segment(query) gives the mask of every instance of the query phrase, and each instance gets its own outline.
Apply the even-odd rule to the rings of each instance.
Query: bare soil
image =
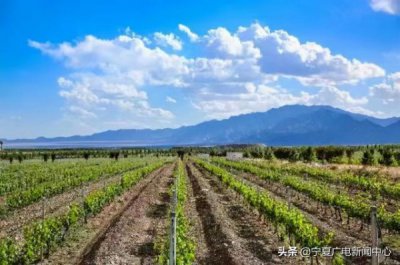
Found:
[[[350,218],[349,223],[346,216],[342,212],[342,221],[339,216],[332,207],[326,206],[311,199],[305,195],[281,184],[276,182],[263,180],[257,176],[250,174],[227,169],[230,171],[237,177],[241,179],[248,184],[260,189],[260,191],[264,190],[268,191],[271,197],[279,201],[290,203],[294,207],[301,211],[304,216],[314,225],[327,234],[331,230],[336,234],[333,243],[335,247],[363,247],[370,246],[370,228],[368,224],[364,223],[361,231],[361,221],[355,218]],[[396,260],[388,259],[382,264],[400,264],[397,249],[393,257]],[[350,262],[354,264],[364,264],[369,261],[365,259],[354,259]]]
[[[154,244],[159,234],[165,234],[167,223],[167,215],[169,207],[169,197],[168,193],[170,185],[173,183],[172,174],[172,167],[165,171],[158,178],[147,186],[143,191],[118,219],[107,231],[104,235],[85,256],[80,264],[153,264],[156,253],[154,248]]]
[[[77,227],[67,236],[65,243],[61,246],[47,259],[40,264],[61,264],[65,265],[72,264],[141,264],[133,262],[124,263],[122,260],[113,260],[112,257],[120,255],[122,257],[135,256],[140,259],[145,256],[138,257],[136,254],[142,253],[133,251],[133,247],[141,242],[134,237],[139,237],[143,239],[153,238],[150,235],[151,227],[146,230],[142,223],[137,223],[137,218],[148,218],[146,210],[150,209],[149,203],[154,205],[161,204],[166,200],[164,191],[158,191],[157,187],[169,181],[175,164],[169,164],[151,173],[128,191],[114,200],[114,202],[105,207],[102,212],[91,218],[89,218],[87,223]],[[127,234],[126,225],[132,226],[137,231],[136,235],[131,229],[132,234]],[[147,200],[142,198],[155,198],[155,200]],[[119,255],[112,251],[120,251]],[[143,242],[142,247],[148,242]],[[161,219],[155,217],[149,219]],[[115,234],[121,232],[121,236]],[[113,247],[114,243],[118,248]],[[119,244],[123,242],[127,245]],[[147,249],[144,246],[142,250]]]
[[[121,174],[112,177],[98,180],[98,181],[87,183],[81,187],[78,187],[47,199],[43,199],[38,202],[32,204],[20,209],[14,211],[7,216],[0,220],[0,238],[6,237],[20,237],[22,227],[30,223],[43,218],[44,217],[57,216],[66,212],[70,204],[74,202],[80,202],[85,195],[93,191],[113,183],[120,181]]]
[[[197,167],[190,163],[187,167],[190,179],[193,187],[196,204],[202,223],[203,229],[206,239],[207,250],[199,250],[207,255],[202,256],[198,256],[197,264],[307,264],[300,257],[290,258],[282,258],[278,257],[278,247],[288,246],[285,242],[281,241],[273,231],[273,228],[265,222],[251,209],[244,204],[236,193],[226,188],[216,177]]]

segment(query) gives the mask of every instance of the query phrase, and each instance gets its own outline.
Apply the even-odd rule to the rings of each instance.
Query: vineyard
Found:
[[[0,165],[0,265],[29,264],[256,264],[383,264],[400,264],[400,185],[395,177],[375,171],[323,166],[315,163],[296,163],[282,160],[250,157],[232,160],[221,156],[201,156],[186,150],[95,151],[26,153],[19,163],[9,161],[8,157],[18,157],[18,154],[6,154]]]

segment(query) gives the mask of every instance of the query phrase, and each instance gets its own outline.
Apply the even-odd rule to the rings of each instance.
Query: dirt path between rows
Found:
[[[304,165],[310,167],[326,168],[333,170],[338,170],[343,172],[347,171],[351,171],[356,174],[363,172],[375,173],[384,177],[396,183],[400,180],[400,166],[385,166],[381,165],[373,166],[367,165],[345,164],[328,163],[324,164],[320,163],[307,163],[298,161],[293,164]],[[286,160],[279,160],[279,159],[274,162],[281,165],[292,163]],[[265,161],[262,159],[256,159],[259,161]]]
[[[109,228],[100,241],[96,243],[80,264],[144,264],[153,264],[156,253],[154,249],[154,244],[157,238],[161,234],[165,234],[167,230],[168,220],[167,215],[169,207],[169,197],[168,193],[170,185],[173,183],[172,172],[173,168],[169,167],[165,172],[159,176],[156,180],[149,184],[130,206],[126,209],[113,226]]]
[[[136,201],[140,197],[146,194],[149,186],[156,186],[159,180],[170,176],[175,164],[169,164],[159,169],[152,172],[128,191],[114,200],[111,204],[107,205],[100,213],[93,217],[88,219],[87,223],[76,227],[70,232],[62,246],[59,247],[56,252],[52,253],[49,258],[39,264],[75,265],[85,262],[85,258],[92,254],[91,253],[96,252],[97,248],[101,246],[102,241],[106,238],[107,232],[111,230],[118,222],[122,216]],[[100,263],[103,264],[114,264],[112,263]],[[125,264],[123,263],[114,263],[117,264]],[[141,229],[139,226],[137,229]]]
[[[246,183],[262,190],[266,190],[272,198],[282,202],[288,202],[290,196],[292,205],[296,208],[314,225],[326,233],[330,231],[334,231],[335,237],[333,244],[337,247],[366,247],[370,245],[368,227],[366,224],[363,231],[359,231],[360,226],[359,221],[354,218],[353,219],[348,227],[345,219],[341,222],[332,216],[330,218],[328,215],[329,210],[323,210],[323,206],[317,203],[303,194],[292,189],[275,182],[268,182],[254,175],[225,168],[239,179],[244,181]],[[351,260],[355,264],[365,264],[369,262],[365,257]],[[400,262],[388,258],[384,264],[400,264]]]
[[[187,167],[194,191],[196,197],[199,214],[203,222],[203,229],[206,237],[207,253],[206,257],[198,257],[198,264],[306,264],[299,258],[282,258],[278,257],[278,248],[287,245],[278,239],[277,235],[273,234],[273,229],[260,219],[258,215],[247,207],[240,199],[235,192],[228,189],[219,181],[217,177],[211,175],[204,170],[190,163]]]
[[[346,194],[351,197],[355,197],[357,196],[364,199],[363,201],[371,204],[373,203],[370,192],[363,190],[363,188],[358,186],[354,186],[343,183],[317,178],[310,176],[306,173],[295,173],[294,175],[301,178],[306,181],[313,181],[324,185],[328,185],[331,189],[343,194]],[[340,169],[336,167],[329,167],[325,165],[316,165],[305,163],[298,164],[310,168],[317,168],[321,169],[324,168],[329,171],[336,173],[336,174],[341,173],[350,172],[355,175],[367,177],[369,176],[364,176],[365,172],[369,172],[368,170],[360,168],[359,170],[349,170]],[[389,212],[394,213],[400,209],[400,202],[394,198],[386,195],[383,195],[378,198],[378,205],[385,204],[385,209]],[[250,159],[250,164],[259,168],[268,170],[269,166],[258,161],[253,163]],[[285,170],[289,163],[281,164],[283,170],[283,174],[286,174]],[[388,181],[388,177],[384,177],[387,175],[380,175],[380,178],[383,178]],[[290,169],[290,166],[286,169]],[[287,173],[290,175],[292,173]]]
[[[19,237],[22,231],[22,227],[34,221],[41,219],[43,216],[43,207],[44,209],[44,217],[57,216],[66,212],[70,204],[74,202],[80,202],[83,196],[95,190],[100,189],[112,183],[120,182],[121,174],[107,178],[98,180],[94,182],[90,182],[80,187],[69,190],[61,194],[37,202],[15,211],[0,221],[0,238],[6,237]]]
[[[185,214],[188,219],[190,223],[190,228],[189,233],[191,238],[195,239],[196,248],[195,251],[196,260],[195,261],[196,264],[201,264],[200,261],[205,260],[209,255],[209,251],[207,245],[207,239],[203,228],[202,221],[199,211],[201,211],[202,205],[206,205],[204,193],[203,195],[197,184],[196,190],[194,190],[193,185],[193,177],[191,173],[190,168],[186,165],[185,169],[188,177],[187,186],[187,200],[185,206]],[[203,216],[205,212],[204,209]]]
[[[82,197],[95,190],[100,189],[112,183],[115,183],[120,181],[121,176],[127,172],[140,168],[140,166],[136,166],[115,175],[107,175],[100,177],[100,179],[83,183],[83,185],[79,187],[75,187],[64,192],[31,204],[20,209],[16,209],[8,214],[10,215],[0,218],[0,239],[6,237],[21,238],[22,228],[26,225],[44,217],[57,216],[66,212],[70,204],[76,202],[81,202]]]

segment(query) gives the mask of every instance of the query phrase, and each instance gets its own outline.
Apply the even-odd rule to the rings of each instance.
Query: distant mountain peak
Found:
[[[256,143],[270,145],[340,145],[400,143],[400,118],[395,118],[382,119],[352,112],[325,105],[314,105],[308,106],[298,105],[287,105],[265,111],[234,116],[226,119],[206,121],[196,125],[182,127],[174,129],[122,129],[105,131],[86,136],[78,136],[51,138],[52,139],[42,137],[31,140],[21,140],[5,141],[6,145],[21,143],[30,143],[35,144],[47,142],[51,143],[64,142],[68,143],[76,141],[85,143],[102,142],[125,142],[129,145],[202,145],[225,144],[252,144]]]

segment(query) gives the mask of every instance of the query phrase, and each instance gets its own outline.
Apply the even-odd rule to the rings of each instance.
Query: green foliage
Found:
[[[101,211],[105,205],[109,203],[114,197],[120,195],[122,191],[123,187],[119,184],[113,184],[101,190],[95,191],[91,193],[85,198],[84,203],[84,211],[86,215],[92,214],[95,215]]]
[[[24,228],[24,238],[25,242],[23,259],[25,264],[31,264],[35,262],[40,260],[42,256],[47,256],[54,247],[62,240],[63,232],[63,220],[64,216],[60,218],[48,218],[43,221],[38,222],[33,224],[29,226]]]
[[[187,198],[187,178],[186,174],[182,160],[178,160],[178,164],[174,174],[176,177],[177,185],[177,197],[176,214],[177,218],[176,237],[177,242],[176,249],[176,264],[185,265],[190,265],[194,263],[195,257],[195,248],[196,248],[194,239],[189,236],[189,232],[191,228],[190,223],[188,219],[185,215],[185,205]],[[161,265],[168,264],[169,256],[169,238],[167,238],[158,246],[159,254],[157,258],[157,263]],[[174,185],[171,189],[171,195],[174,188]],[[169,235],[169,227],[167,233]]]
[[[392,150],[383,150],[382,153],[382,158],[380,162],[382,164],[388,166],[396,166],[397,164],[397,162],[395,158],[394,153]]]
[[[0,240],[0,265],[5,265],[14,264],[18,263],[20,250],[17,244],[13,240],[6,238],[7,239]]]
[[[300,160],[301,159],[301,155],[299,151],[295,149],[292,149],[290,153],[288,158],[290,162],[295,162]]]
[[[85,212],[83,208],[79,205],[75,203],[69,206],[69,210],[67,215],[65,219],[65,226],[68,231],[69,229],[69,228],[78,222],[85,214]]]
[[[6,171],[2,172],[2,177],[0,180],[0,195],[6,194],[6,205],[8,210],[17,209],[26,206],[39,200],[45,196],[52,196],[58,194],[87,182],[99,179],[103,177],[113,175],[145,165],[145,161],[128,160],[128,161],[113,162],[93,163],[88,164],[83,162],[75,163],[59,163],[40,165],[41,164],[10,166]],[[17,175],[22,177],[14,177]]]
[[[309,147],[303,151],[302,154],[303,160],[307,162],[312,162],[317,161],[317,158],[315,149],[311,147]]]
[[[346,263],[343,256],[339,253],[335,253],[332,260],[332,265],[345,265]]]
[[[219,158],[213,158],[213,162],[223,166],[229,167],[256,175],[266,180],[271,181],[279,182],[286,186],[288,186],[297,191],[302,193],[315,200],[330,206],[336,206],[347,213],[348,216],[358,218],[368,223],[370,216],[370,206],[369,201],[363,198],[355,197],[344,193],[336,192],[323,182],[307,181],[298,176],[292,175],[294,172],[289,170],[285,171],[281,169],[272,167],[268,168],[262,168],[243,162],[237,162]],[[368,187],[369,193],[396,194],[400,194],[400,185],[383,185],[379,182],[370,180],[366,178],[352,178],[351,175],[345,180],[336,179],[336,176],[326,174],[331,180],[355,183],[364,187]],[[389,213],[382,208],[378,218],[382,228],[388,229],[392,231],[400,232],[400,209],[395,213]],[[308,175],[317,178],[317,174],[307,171],[313,173]],[[326,177],[325,181],[329,180]],[[322,179],[324,177],[318,176]],[[301,167],[304,169],[307,167]]]
[[[318,228],[312,225],[301,212],[295,209],[292,209],[285,203],[277,201],[271,197],[265,192],[259,192],[253,187],[238,180],[226,170],[201,160],[196,159],[196,163],[220,178],[221,181],[234,190],[243,196],[246,201],[253,207],[257,209],[260,213],[277,227],[281,225],[285,229],[284,233],[288,234],[294,237],[295,241],[303,246],[312,247],[319,247],[328,245],[333,240],[333,234],[329,233],[321,238]]]
[[[68,211],[63,215],[56,217],[50,217],[40,221],[32,223],[24,228],[22,244],[17,243],[15,240],[7,239],[0,240],[0,265],[28,264],[32,264],[40,261],[42,257],[46,257],[53,250],[63,241],[66,234],[72,226],[76,225],[81,220],[88,215],[94,215],[98,213],[117,196],[135,184],[143,177],[161,166],[166,162],[162,161],[158,161],[141,168],[125,173],[122,178],[125,180],[117,184],[111,184],[99,190],[92,192],[85,197],[83,205],[75,204],[71,204]]]
[[[267,160],[274,160],[276,159],[273,151],[271,148],[267,148],[265,149],[264,158]]]
[[[43,158],[44,162],[47,162],[49,157],[49,155],[50,154],[47,153],[43,154]]]
[[[364,165],[377,165],[377,161],[378,162],[375,155],[375,151],[372,149],[368,150],[366,150],[363,155],[361,163]]]

